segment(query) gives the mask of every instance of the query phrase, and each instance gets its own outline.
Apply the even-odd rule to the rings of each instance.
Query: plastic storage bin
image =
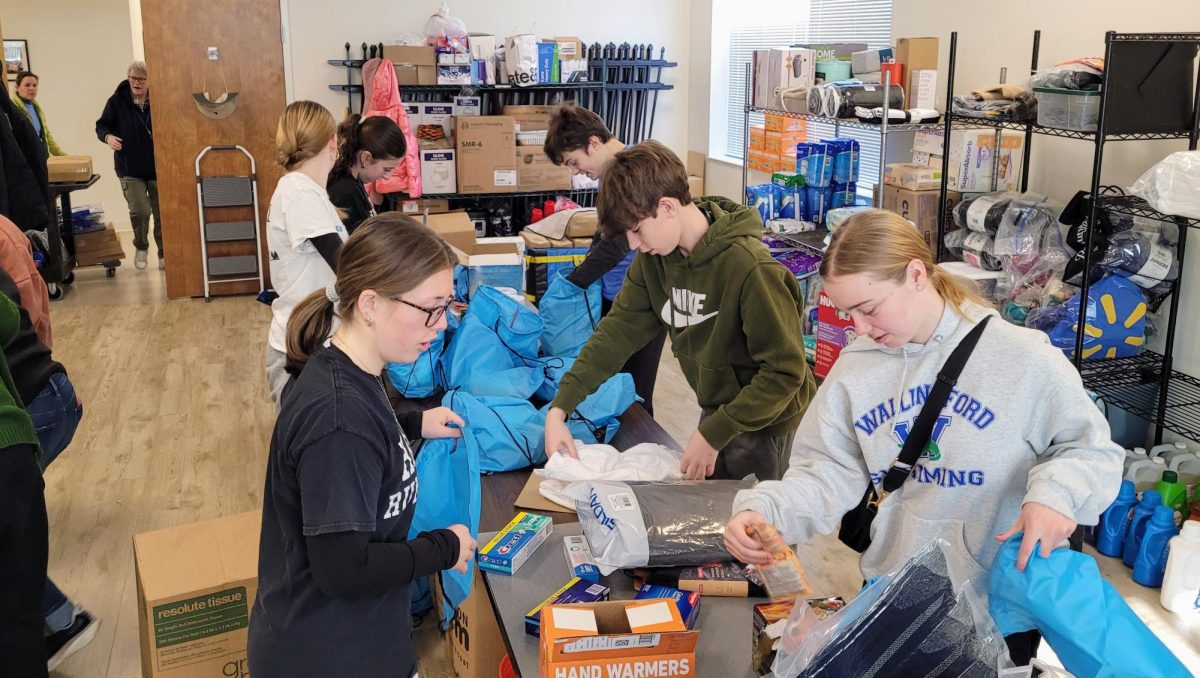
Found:
[[[1101,91],[1089,91],[1035,87],[1034,91],[1038,102],[1037,124],[1044,127],[1082,131],[1095,131],[1097,127],[1101,95]]]

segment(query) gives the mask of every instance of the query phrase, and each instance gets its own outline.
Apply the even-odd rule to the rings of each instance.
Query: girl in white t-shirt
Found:
[[[336,278],[336,254],[347,233],[337,212],[326,193],[326,183],[337,158],[336,122],[331,113],[319,104],[311,101],[297,101],[287,106],[279,121],[276,134],[277,162],[289,172],[279,180],[270,203],[267,222],[267,241],[270,253],[270,269],[273,286],[278,296],[272,304],[273,318],[268,337],[265,362],[267,379],[273,401],[278,402],[289,377],[284,368],[286,351],[286,327],[294,307],[308,295],[333,283]]]

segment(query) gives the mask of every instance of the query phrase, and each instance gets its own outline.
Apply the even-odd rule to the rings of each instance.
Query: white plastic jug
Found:
[[[1164,608],[1176,614],[1194,619],[1200,619],[1200,522],[1189,520],[1184,523],[1180,534],[1169,540],[1169,555],[1161,591],[1161,603]]]
[[[1133,463],[1140,461],[1147,460],[1148,457],[1146,449],[1141,447],[1136,447],[1131,450],[1125,450],[1124,468],[1126,472]]]
[[[1177,442],[1169,447],[1165,445],[1157,446],[1153,449],[1159,453],[1155,454],[1152,450],[1151,456],[1157,456],[1163,458],[1169,468],[1174,460],[1183,457],[1193,456],[1185,443]]]
[[[1125,474],[1124,479],[1132,481],[1135,485],[1136,492],[1140,493],[1147,489],[1153,489],[1161,479],[1164,463],[1160,460],[1142,459],[1131,464]]]
[[[1187,487],[1188,497],[1191,498],[1195,492],[1198,484],[1200,484],[1200,457],[1193,455],[1178,456],[1171,462],[1170,469],[1178,473],[1179,481]]]

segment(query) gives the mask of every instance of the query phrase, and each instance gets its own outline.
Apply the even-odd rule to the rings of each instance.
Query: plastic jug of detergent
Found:
[[[1140,502],[1134,507],[1122,553],[1122,560],[1127,567],[1132,567],[1142,540],[1147,525],[1156,507],[1162,505],[1161,497],[1157,491],[1152,489],[1147,489],[1142,493]]]
[[[1185,522],[1179,535],[1172,538],[1169,543],[1169,555],[1162,585],[1161,602],[1164,608],[1178,615],[1200,621],[1200,521],[1189,520]]]
[[[1124,548],[1124,544],[1128,530],[1131,510],[1137,503],[1134,485],[1132,481],[1124,480],[1121,484],[1119,494],[1112,504],[1101,515],[1097,528],[1096,548],[1101,554],[1112,557],[1120,557]]]
[[[1168,543],[1179,531],[1175,521],[1175,511],[1167,506],[1157,506],[1148,524],[1134,563],[1132,577],[1135,582],[1151,588],[1161,586],[1168,558]]]

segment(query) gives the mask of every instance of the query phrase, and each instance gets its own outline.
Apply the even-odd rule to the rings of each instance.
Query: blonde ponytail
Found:
[[[907,220],[892,212],[875,209],[861,212],[848,219],[835,234],[820,265],[820,275],[824,278],[864,273],[881,280],[890,280],[899,284],[904,281],[909,263],[915,259],[923,263],[931,284],[947,304],[959,314],[964,316],[964,306],[971,303],[991,308],[991,303],[981,295],[973,282],[951,274],[935,263],[923,238]]]

